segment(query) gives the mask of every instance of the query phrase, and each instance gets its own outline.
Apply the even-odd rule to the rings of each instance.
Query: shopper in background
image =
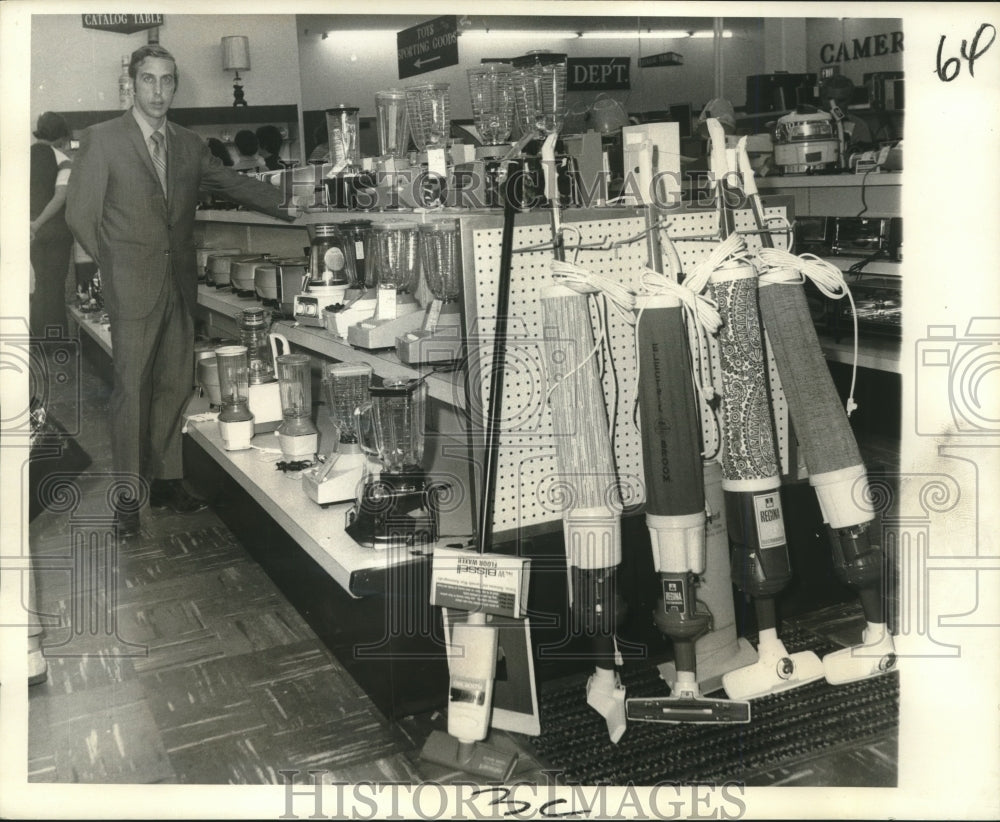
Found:
[[[259,152],[263,159],[268,170],[278,170],[282,168],[280,160],[280,153],[283,143],[283,139],[280,129],[273,125],[265,125],[257,128],[256,135],[259,145]]]
[[[315,146],[307,159],[307,163],[314,164],[322,164],[330,161],[330,153],[328,131],[325,121],[314,130],[313,135]]]
[[[216,157],[226,166],[233,166],[234,161],[225,143],[216,138],[208,138],[207,143],[210,152]]]
[[[38,141],[30,147],[30,260],[35,279],[30,301],[30,331],[33,336],[45,337],[47,328],[57,327],[63,337],[66,333],[66,284],[73,242],[73,238],[66,221],[65,211],[66,195],[72,161],[65,151],[69,143],[70,131],[64,117],[52,112],[45,112],[38,119],[34,135]]]
[[[259,145],[256,135],[251,130],[242,130],[236,133],[234,140],[238,155],[233,165],[233,170],[245,173],[255,173],[266,169],[266,165],[263,159],[258,153]]]
[[[113,385],[108,417],[113,430],[112,453],[114,470],[132,475],[141,483],[151,479],[150,506],[188,514],[204,507],[204,501],[193,495],[183,482],[182,433],[183,410],[190,393],[193,362],[193,315],[197,302],[194,224],[199,191],[209,191],[279,219],[292,220],[295,213],[283,207],[281,189],[226,169],[199,135],[166,120],[178,84],[176,59],[160,45],[142,45],[130,56],[129,73],[135,90],[133,108],[119,117],[90,127],[83,134],[67,198],[67,220],[76,238],[100,268],[113,348]],[[115,503],[120,537],[139,534],[139,514],[135,499],[121,498]]]

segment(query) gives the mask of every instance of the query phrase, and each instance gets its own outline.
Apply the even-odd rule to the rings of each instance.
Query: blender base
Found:
[[[276,430],[283,418],[281,406],[279,384],[276,380],[264,383],[250,384],[248,394],[248,406],[254,417],[254,434],[267,433]]]
[[[373,318],[351,326],[348,330],[347,340],[353,345],[370,350],[392,348],[396,347],[396,338],[408,333],[419,330],[423,322],[424,314],[416,303],[412,303],[413,308],[407,313],[390,320],[381,320]]]
[[[285,435],[279,429],[276,433],[283,456],[287,459],[304,458],[313,459],[318,449],[318,434],[294,435]]]
[[[251,448],[251,440],[254,434],[254,420],[252,419],[231,422],[219,420],[219,429],[225,450],[231,451],[236,450],[245,450]]]
[[[412,364],[455,361],[461,358],[463,351],[463,337],[460,325],[445,325],[439,324],[434,331],[420,329],[404,334],[396,339],[397,354],[402,362]]]
[[[383,474],[377,479],[370,479],[363,487],[356,503],[347,513],[345,532],[361,546],[379,549],[400,546],[415,546],[428,545],[437,541],[437,513],[433,506],[434,494],[428,492],[423,474]]]
[[[339,456],[332,470],[320,479],[326,467],[323,463],[302,473],[303,486],[309,498],[320,505],[349,501],[357,498],[360,484],[364,478],[365,458],[361,452],[354,454],[343,454]]]

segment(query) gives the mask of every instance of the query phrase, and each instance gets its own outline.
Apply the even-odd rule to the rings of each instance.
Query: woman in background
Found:
[[[257,129],[256,134],[259,145],[260,153],[266,165],[268,170],[278,170],[282,168],[280,160],[280,153],[283,143],[282,133],[278,127],[273,125],[263,125]]]
[[[241,130],[234,136],[234,143],[239,155],[233,166],[233,170],[245,173],[255,173],[268,169],[262,157],[258,154],[259,144],[255,133],[249,130]]]
[[[38,141],[30,147],[30,260],[34,275],[34,286],[30,301],[30,329],[33,336],[44,337],[49,326],[58,326],[62,334],[66,336],[66,284],[73,242],[73,238],[65,219],[66,193],[70,175],[71,159],[65,152],[70,136],[68,125],[62,116],[52,112],[45,112],[38,119],[34,135]]]

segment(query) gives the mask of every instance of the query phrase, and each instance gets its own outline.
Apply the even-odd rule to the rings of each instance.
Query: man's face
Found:
[[[176,87],[175,72],[175,65],[171,60],[155,57],[146,57],[136,68],[136,74],[134,82],[134,103],[137,110],[154,128],[161,125],[172,102]]]

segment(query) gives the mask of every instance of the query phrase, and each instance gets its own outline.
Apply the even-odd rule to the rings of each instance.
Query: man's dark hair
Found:
[[[171,61],[174,65],[174,72],[175,86],[178,79],[177,64],[176,59],[169,51],[158,44],[147,44],[135,50],[131,56],[128,71],[129,76],[134,82],[136,77],[138,65],[147,58],[159,58]]]
[[[260,147],[270,154],[278,154],[283,144],[283,140],[280,129],[274,125],[263,125],[257,129],[256,134]]]
[[[237,132],[234,138],[234,143],[241,155],[251,156],[257,153],[258,149],[258,140],[256,135],[250,130],[242,130]]]
[[[209,149],[212,154],[220,159],[225,166],[232,166],[234,163],[232,157],[224,144],[218,139],[209,137],[207,142]]]

